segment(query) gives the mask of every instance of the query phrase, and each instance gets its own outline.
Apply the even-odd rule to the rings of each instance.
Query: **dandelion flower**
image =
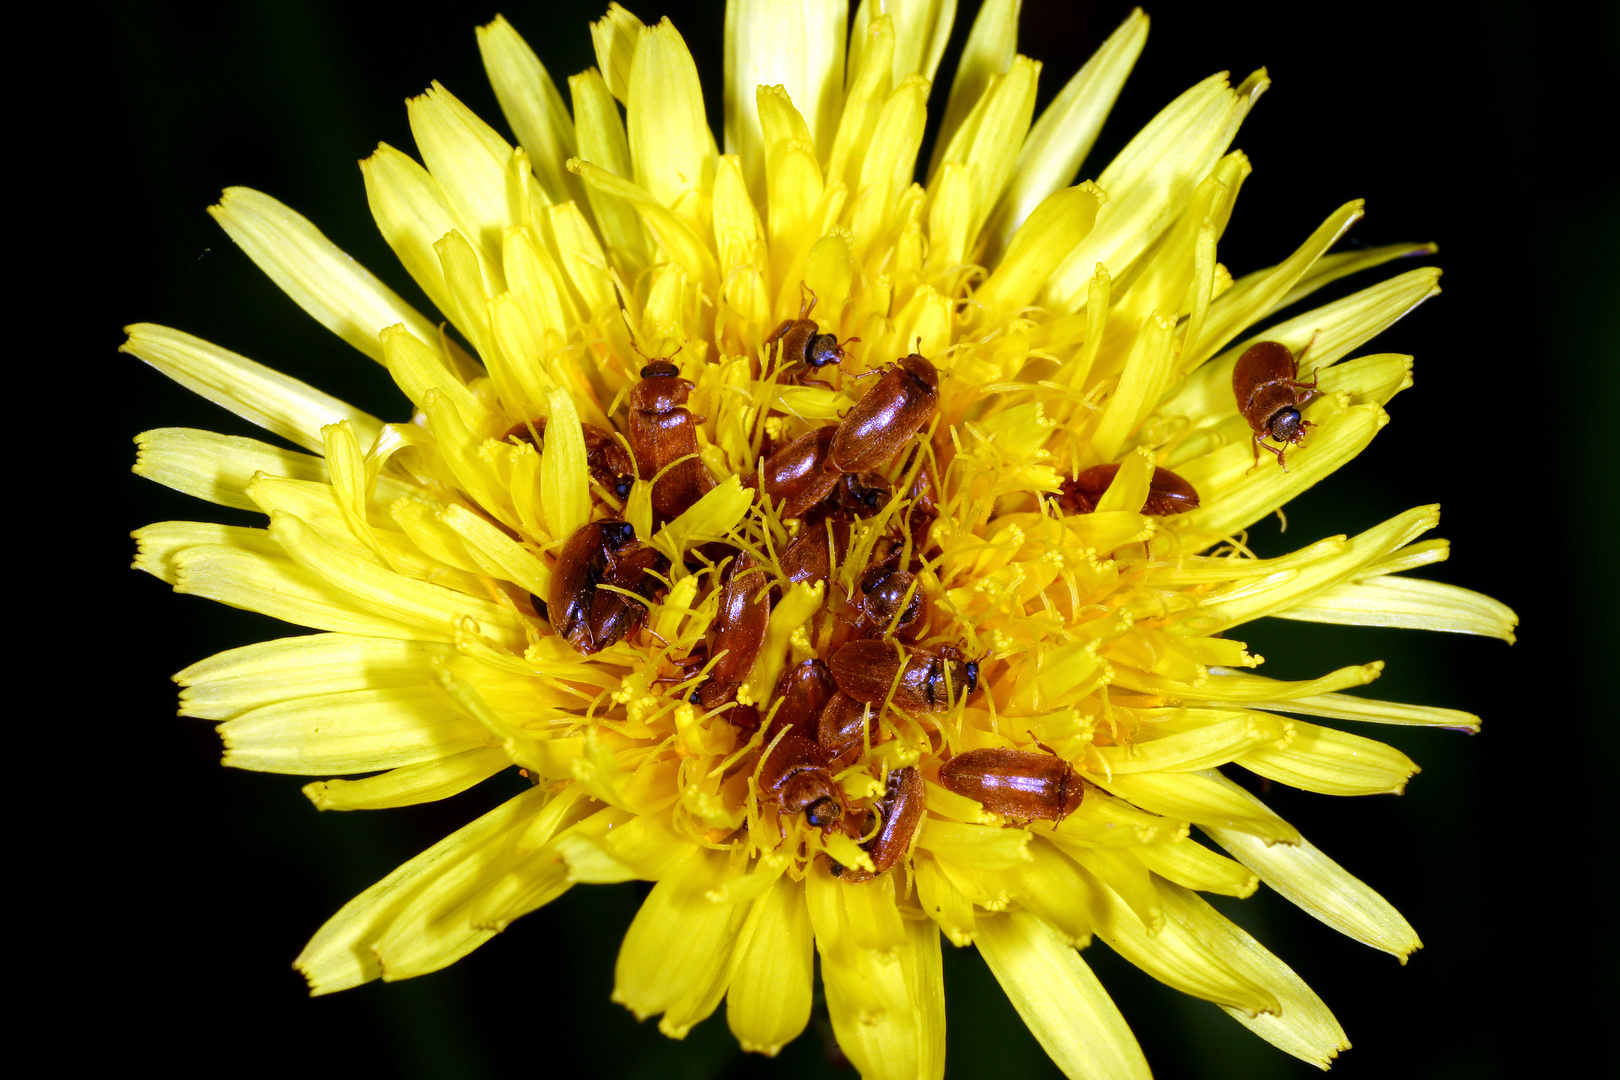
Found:
[[[1352,353],[1436,290],[1437,270],[1413,269],[1256,332],[1255,326],[1343,276],[1433,249],[1415,243],[1332,253],[1363,208],[1342,206],[1281,263],[1233,278],[1216,249],[1250,165],[1232,139],[1268,78],[1205,78],[1164,108],[1095,179],[1070,186],[1146,38],[1147,18],[1134,12],[1037,118],[1038,63],[1016,54],[1016,1],[986,2],[968,37],[930,161],[920,162],[927,95],[950,30],[953,4],[788,4],[732,0],[726,18],[725,117],[717,143],[682,36],[613,4],[591,31],[599,66],[569,79],[567,103],[538,57],[502,18],[477,40],[515,144],[438,85],[408,104],[417,157],[385,144],[363,163],[366,195],[383,236],[438,311],[419,312],[269,195],[233,187],[211,211],[234,241],[313,317],[387,370],[411,403],[408,418],[390,423],[181,330],[135,325],[125,350],[300,449],[181,428],[141,434],[136,472],[188,494],[268,517],[262,528],[173,521],[140,529],[137,565],[176,588],[318,631],[227,651],[180,672],[183,714],[221,722],[227,765],[322,777],[304,790],[320,809],[381,809],[443,799],[516,767],[530,786],[397,869],[333,915],[295,962],[317,994],[441,969],[577,884],[653,881],[617,958],[615,999],[677,1039],[720,1007],[743,1048],[773,1055],[809,1022],[816,956],[838,1045],[866,1077],[943,1075],[942,940],[975,945],[1045,1050],[1070,1077],[1147,1076],[1135,1039],[1082,955],[1095,937],[1170,987],[1210,1000],[1282,1050],[1324,1067],[1348,1042],[1324,1003],[1297,975],[1199,895],[1249,896],[1261,881],[1334,929],[1404,959],[1420,942],[1402,916],[1238,782],[1247,777],[1339,796],[1400,791],[1417,766],[1394,748],[1331,726],[1338,719],[1475,729],[1472,715],[1355,696],[1382,665],[1352,665],[1297,683],[1267,679],[1235,631],[1259,617],[1512,635],[1513,613],[1477,593],[1400,575],[1446,557],[1432,505],[1276,559],[1253,556],[1242,533],[1355,456],[1387,421],[1386,403],[1412,381],[1409,356]],[[1260,342],[1287,359],[1262,380],[1238,364]],[[1269,406],[1245,393],[1264,382],[1286,398]]]

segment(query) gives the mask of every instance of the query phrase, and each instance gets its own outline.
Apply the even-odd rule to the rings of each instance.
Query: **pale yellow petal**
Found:
[[[813,939],[803,885],[781,877],[754,902],[736,943],[727,999],[727,1024],[743,1049],[772,1056],[802,1033],[810,1018],[813,986]]]
[[[1278,1048],[1325,1070],[1338,1052],[1351,1047],[1345,1033],[1320,997],[1295,973],[1239,927],[1228,921],[1194,893],[1168,884],[1163,889],[1167,909],[1173,921],[1192,930],[1206,946],[1244,976],[1265,987],[1278,999],[1279,1011],[1254,1015],[1237,1008],[1225,1007],[1228,1014]]]
[[[452,756],[486,744],[488,735],[480,726],[459,715],[448,698],[433,685],[299,697],[253,709],[220,726],[220,733],[226,745],[225,765],[258,771],[298,774],[344,774],[389,769]]]
[[[1146,40],[1150,20],[1138,8],[1129,15],[1101,47],[1069,81],[1033,125],[1017,157],[1010,182],[987,227],[989,259],[1004,250],[1035,208],[1054,192],[1071,183],[1094,142]]]
[[[1064,311],[1073,310],[1077,298],[1083,298],[1097,263],[1103,263],[1116,278],[1121,276],[1178,216],[1193,192],[1226,151],[1239,124],[1269,82],[1261,71],[1237,88],[1231,87],[1224,72],[1193,86],[1149,123],[1096,180],[1109,199],[1105,212],[1099,216],[1097,227],[1054,275],[1045,292],[1047,305]]]
[[[993,77],[1005,73],[1012,64],[1016,53],[1018,21],[1022,0],[988,0],[979,10],[959,58],[946,106],[936,138],[934,156],[927,171],[931,179],[942,162],[942,153],[958,129],[983,96]]]
[[[272,369],[186,333],[152,324],[137,324],[125,328],[130,337],[119,349],[137,357],[188,389],[268,431],[310,450],[319,451],[324,443],[319,431],[326,425],[349,419],[363,444],[371,445],[383,423],[369,414]]]
[[[402,322],[416,335],[430,341],[437,336],[433,324],[320,232],[313,223],[270,196],[244,187],[226,188],[220,202],[208,210],[232,239],[283,291],[316,320],[364,354],[379,362],[382,358],[381,329]]]
[[[892,61],[891,79],[898,82],[914,72],[926,79],[933,80],[949,38],[957,5],[954,0],[864,0],[856,14],[850,34],[850,64],[853,69],[862,59],[868,28],[881,14],[893,20],[895,45]]]
[[[848,23],[848,0],[817,0],[788,4],[765,0],[728,0],[726,9],[725,50],[724,150],[740,157],[747,186],[757,203],[764,198],[766,153],[755,92],[759,86],[781,86],[806,124],[807,132],[816,145],[830,151],[843,98],[845,39]]]
[[[711,189],[718,150],[706,118],[696,67],[682,37],[667,18],[655,26],[642,29],[628,77],[626,104],[626,131],[635,172],[632,179],[659,204],[676,211],[687,223],[697,228],[707,224],[707,216],[689,196],[705,196]]]
[[[312,994],[319,995],[356,986],[380,976],[386,979],[405,977],[446,966],[493,936],[494,930],[475,929],[468,920],[448,917],[476,893],[479,880],[501,848],[515,841],[526,822],[543,809],[548,795],[537,787],[510,800],[437,843],[349,902],[319,930],[293,964],[309,981]]]
[[[1297,830],[1260,804],[1231,789],[1215,771],[1195,773],[1152,773],[1091,778],[1099,786],[1145,810],[1172,818],[1238,830],[1255,835],[1268,843],[1291,843],[1299,839]]]
[[[384,809],[417,804],[452,797],[513,765],[504,748],[484,746],[410,765],[401,766],[379,775],[359,780],[334,779],[305,785],[303,792],[320,810]]]
[[[503,16],[497,15],[491,23],[477,28],[477,38],[484,66],[503,113],[533,164],[535,174],[548,200],[554,203],[580,198],[583,193],[574,177],[565,169],[565,161],[577,153],[574,123],[549,73],[531,48]]]
[[[1444,631],[1491,636],[1513,643],[1518,618],[1509,607],[1483,594],[1443,583],[1402,577],[1378,576],[1341,584],[1299,605],[1273,612],[1276,617],[1303,621]]]
[[[449,656],[449,646],[399,639],[328,633],[272,640],[227,650],[190,666],[173,676],[182,687],[180,715],[227,721],[253,708],[303,697],[428,683],[427,671],[436,659]]]
[[[1260,746],[1235,759],[1237,763],[1265,778],[1306,790],[1335,795],[1359,795],[1403,792],[1406,783],[1418,770],[1417,765],[1397,749],[1371,739],[1300,721],[1291,723],[1291,738],[1284,747]]]
[[[1109,995],[1073,947],[1037,917],[1023,912],[1013,912],[982,920],[976,939],[979,950],[1021,1017],[1065,1076],[1079,1080],[1147,1080],[1151,1073],[1134,1036]]]
[[[288,450],[250,438],[228,436],[198,429],[162,428],[141,433],[135,439],[138,455],[132,472],[184,493],[235,509],[252,510],[258,508],[244,490],[256,472],[265,471],[309,481],[327,481],[327,466],[321,458]]]
[[[1268,844],[1252,833],[1232,828],[1200,823],[1211,838],[1260,876],[1263,882],[1306,912],[1344,934],[1404,960],[1422,946],[1413,928],[1388,901],[1303,839],[1287,844]],[[1224,777],[1215,778],[1237,798],[1264,810],[1261,802]]]
[[[715,900],[711,895],[736,873],[725,853],[698,849],[672,874],[658,883],[644,901],[624,940],[616,967],[613,1000],[627,1007],[640,1019],[663,1012],[659,1028],[666,1036],[681,1038],[716,1007],[725,989],[731,951],[751,905]]]
[[[591,24],[591,33],[599,69],[614,97],[623,102],[627,100],[630,71],[641,31],[645,28],[641,20],[614,0],[602,19]]]

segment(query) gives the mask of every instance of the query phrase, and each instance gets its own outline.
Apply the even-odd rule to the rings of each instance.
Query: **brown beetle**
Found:
[[[814,738],[818,728],[818,720],[828,703],[838,691],[827,666],[821,660],[812,658],[804,661],[783,675],[776,688],[776,697],[782,701],[770,719],[772,731],[791,726],[795,733]]]
[[[708,673],[708,680],[694,693],[692,700],[706,709],[712,709],[735,696],[737,687],[748,677],[763,645],[769,619],[770,603],[767,578],[750,552],[741,552],[730,564],[719,592],[719,604],[708,654],[716,658]]]
[[[863,596],[862,605],[867,627],[879,635],[891,634],[908,640],[916,638],[926,626],[929,607],[928,601],[913,573],[880,565],[867,571],[861,582]]]
[[[1149,483],[1149,489],[1144,503],[1139,512],[1148,516],[1167,516],[1186,512],[1198,508],[1200,501],[1197,491],[1186,480],[1166,468],[1155,467]],[[1119,468],[1118,464],[1096,465],[1063,482],[1058,499],[1059,505],[1068,514],[1094,513],[1098,501],[1112,483]]]
[[[779,503],[781,518],[802,517],[806,511],[827,497],[838,483],[838,474],[826,468],[833,440],[837,430],[836,426],[829,424],[817,428],[795,439],[769,456],[762,465],[759,474],[746,478],[744,485],[753,488],[763,478],[763,492],[775,503]]]
[[[816,726],[816,741],[826,755],[831,766],[841,768],[854,763],[863,750],[867,727],[867,706],[841,691],[835,691],[820,711]],[[877,733],[873,731],[873,739],[877,742]]]
[[[1233,370],[1233,387],[1239,411],[1254,431],[1254,460],[1257,467],[1261,447],[1275,454],[1279,465],[1286,471],[1284,454],[1287,445],[1301,443],[1308,428],[1316,424],[1302,419],[1298,407],[1312,398],[1317,379],[1308,384],[1298,381],[1298,363],[1292,352],[1280,342],[1261,342],[1252,346],[1241,355]],[[1274,447],[1262,441],[1269,437],[1283,446]]]
[[[940,784],[951,791],[979,802],[988,810],[1021,822],[1039,819],[1059,822],[1077,809],[1083,798],[1084,784],[1075,770],[1065,761],[1050,753],[1003,748],[990,748],[967,751],[952,758],[939,767]]]
[[[885,508],[892,497],[892,487],[882,475],[874,472],[840,474],[837,478],[837,485],[822,507],[832,514],[862,519],[871,517]]]
[[[846,355],[844,347],[861,339],[851,338],[840,344],[834,335],[820,333],[819,325],[808,317],[818,301],[815,293],[801,284],[801,308],[798,318],[785,320],[764,340],[762,352],[768,356],[771,345],[781,342],[781,359],[788,366],[783,369],[780,378],[785,381],[825,384],[819,380],[804,379],[803,372],[820,370],[828,364],[840,365]]]
[[[613,434],[595,425],[581,422],[582,433],[586,450],[588,471],[602,489],[613,494],[621,505],[628,497],[636,471],[629,453]],[[536,434],[543,438],[546,426],[544,417],[517,423],[502,436],[502,441],[517,440],[539,447]]]
[[[918,469],[908,494],[909,506],[907,510],[906,525],[911,535],[914,552],[920,554],[927,546],[928,532],[939,512],[936,497],[940,487],[927,461]],[[910,471],[915,459],[907,461],[905,471]],[[917,453],[922,453],[919,446]]]
[[[807,528],[781,551],[778,560],[779,566],[791,583],[827,582],[830,576],[833,556],[842,559],[847,547],[849,532],[847,523],[823,521]]]
[[[900,679],[894,689],[893,703],[902,708],[925,711],[942,711],[953,706],[952,696],[968,697],[977,690],[979,664],[975,661],[966,661],[954,646],[932,651],[902,646],[900,651],[887,639],[864,639],[846,643],[831,657],[830,668],[840,690],[862,703],[881,704],[886,700],[898,674]]]
[[[677,517],[716,485],[697,456],[696,420],[685,405],[693,385],[679,376],[679,369],[666,359],[657,359],[641,369],[641,380],[630,393],[629,438],[641,479],[650,481],[669,467],[652,491],[652,507],[665,519]]]
[[[554,567],[546,614],[554,629],[577,650],[588,655],[604,650],[638,627],[646,613],[646,606],[618,592],[597,587],[604,584],[628,590],[650,599],[660,583],[653,575],[667,569],[667,560],[655,549],[635,542],[634,527],[623,521],[608,519],[587,524],[575,532],[563,546]]]
[[[925,426],[937,411],[939,395],[939,375],[933,364],[921,355],[914,353],[894,363],[844,417],[838,426],[829,461],[838,472],[869,472],[896,455],[919,430]]]
[[[794,731],[788,731],[767,744],[770,748],[760,768],[759,782],[762,795],[776,803],[783,814],[803,813],[809,824],[826,832],[847,822],[848,809],[841,787],[833,780],[824,755],[814,740]]]
[[[907,767],[891,771],[887,778],[884,794],[872,809],[882,820],[876,834],[862,845],[875,867],[871,872],[834,863],[832,873],[848,883],[860,883],[871,880],[890,869],[909,852],[912,842],[922,821],[925,808],[925,781],[917,768]]]

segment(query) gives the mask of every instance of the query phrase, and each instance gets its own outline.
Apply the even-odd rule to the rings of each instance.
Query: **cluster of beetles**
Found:
[[[875,720],[887,702],[912,714],[946,712],[979,689],[979,665],[956,646],[919,646],[930,625],[930,601],[918,573],[926,561],[939,484],[915,444],[938,412],[940,374],[930,360],[915,352],[872,374],[878,379],[839,422],[822,425],[768,452],[745,483],[775,507],[783,524],[798,518],[802,526],[776,557],[781,579],[746,548],[713,542],[692,553],[692,570],[710,565],[719,604],[707,641],[682,660],[676,682],[694,705],[724,715],[746,738],[766,726],[756,774],[761,801],[826,833],[836,829],[860,843],[873,870],[832,864],[832,872],[853,883],[881,875],[907,854],[923,816],[926,784],[917,766],[889,770],[883,794],[857,813],[834,776],[862,760],[866,747],[883,737]],[[636,631],[667,582],[668,559],[621,519],[603,518],[582,526],[560,547],[548,597],[534,598],[536,611],[581,654],[597,653]],[[698,422],[686,405],[692,386],[668,358],[647,362],[629,396],[624,436],[582,424],[592,482],[624,503],[635,479],[653,482],[650,501],[659,522],[677,517],[716,485],[698,456]],[[1061,821],[1079,806],[1086,786],[1072,766],[1053,753],[991,747],[959,753],[939,765],[938,784],[1016,822]],[[1298,382],[1298,361],[1282,343],[1262,341],[1241,354],[1232,379],[1239,409],[1254,431],[1255,461],[1263,446],[1285,467],[1285,447],[1301,442],[1310,424],[1298,413],[1316,385]],[[764,644],[772,604],[786,585],[820,581],[839,624],[826,660],[808,659],[784,672],[765,710],[738,697]],[[845,357],[845,346],[811,319],[813,293],[795,319],[785,320],[765,341],[762,356],[780,348],[779,380],[800,382]],[[851,525],[885,509],[896,494],[880,469],[909,453],[902,475],[913,476],[902,515],[894,515],[848,596],[829,579],[850,545]],[[1065,514],[1092,513],[1119,467],[1104,463],[1064,481],[1054,503]],[[1195,509],[1200,497],[1188,481],[1161,466],[1152,475],[1142,514],[1167,516]],[[543,421],[524,421],[507,436],[531,441],[544,431]]]

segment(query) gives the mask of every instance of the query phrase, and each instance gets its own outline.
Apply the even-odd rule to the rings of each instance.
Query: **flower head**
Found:
[[[1302,683],[1269,680],[1233,630],[1260,616],[1511,635],[1513,614],[1482,595],[1397,574],[1445,558],[1434,506],[1275,559],[1252,556],[1242,531],[1356,455],[1388,419],[1383,406],[1411,381],[1409,357],[1350,354],[1437,289],[1434,269],[1415,269],[1256,332],[1255,327],[1334,279],[1430,248],[1411,244],[1329,253],[1362,208],[1343,206],[1281,263],[1233,279],[1216,252],[1249,165],[1231,139],[1268,79],[1206,78],[1165,108],[1095,180],[1069,187],[1147,35],[1135,12],[1036,118],[1037,63],[1015,54],[1015,3],[986,3],[968,39],[933,153],[918,181],[927,94],[949,32],[949,4],[861,7],[734,2],[728,7],[723,145],[710,132],[693,60],[678,32],[613,5],[592,30],[599,67],[569,79],[570,108],[536,56],[503,19],[478,38],[516,146],[437,85],[409,105],[420,161],[385,144],[362,167],[381,232],[445,322],[416,311],[275,199],[232,188],[212,212],[231,236],[307,312],[387,369],[412,404],[409,422],[389,423],[197,338],[157,326],[133,326],[126,350],[309,453],[182,428],[142,434],[138,473],[269,520],[263,529],[175,521],[141,529],[138,565],[178,588],[321,631],[229,651],[182,671],[184,713],[221,721],[230,765],[330,777],[305,789],[320,808],[384,808],[441,799],[518,766],[532,786],[401,867],[337,912],[296,961],[316,993],[441,969],[577,883],[656,881],[620,950],[614,998],[678,1038],[721,1004],[742,1046],[771,1054],[804,1030],[816,954],[838,1043],[866,1076],[939,1076],[945,1064],[941,942],[974,943],[1051,1057],[1071,1076],[1146,1075],[1134,1038],[1078,951],[1097,937],[1157,979],[1218,1004],[1283,1050],[1323,1065],[1347,1043],[1327,1007],[1297,976],[1198,895],[1248,896],[1262,880],[1335,929],[1403,958],[1420,944],[1401,916],[1236,781],[1249,776],[1332,795],[1399,791],[1417,767],[1399,751],[1316,719],[1477,727],[1471,715],[1351,696],[1380,666],[1350,666]]]

